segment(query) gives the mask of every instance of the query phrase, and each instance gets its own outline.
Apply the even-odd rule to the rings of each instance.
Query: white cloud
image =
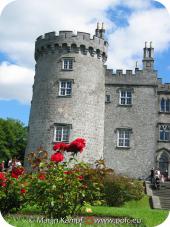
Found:
[[[109,35],[109,55],[108,64],[110,68],[130,68],[134,66],[136,58],[142,55],[142,49],[146,40],[152,40],[155,47],[156,51],[163,51],[168,47],[170,39],[170,27],[169,16],[165,9],[154,9],[151,5],[151,0],[71,0],[35,0],[16,0],[8,5],[2,13],[0,20],[0,52],[5,52],[17,65],[10,65],[4,64],[0,66],[0,98],[9,99],[15,98],[26,103],[30,100],[33,80],[33,74],[35,61],[33,57],[34,53],[34,46],[35,40],[38,36],[51,31],[68,30],[89,32],[93,35],[97,21],[104,21],[111,33]],[[117,27],[114,22],[106,15],[107,9],[117,9],[116,7],[122,5],[130,8],[133,12],[129,18],[127,13],[128,26],[123,28]]]
[[[142,54],[142,50],[145,41],[152,41],[155,48],[155,51],[160,52],[166,50],[170,45],[170,16],[165,9],[150,9],[145,11],[133,13],[129,18],[128,22],[129,24],[127,27],[119,28],[113,33],[109,36],[110,50],[108,64],[110,67],[123,68],[134,68],[135,63],[136,59],[140,59],[141,62]]]
[[[21,102],[25,103],[29,103],[31,99],[32,94],[32,87],[34,75],[34,71],[26,68],[15,65],[12,65],[5,62],[3,62],[0,66],[0,99],[10,100],[11,99],[15,99],[20,101]]]

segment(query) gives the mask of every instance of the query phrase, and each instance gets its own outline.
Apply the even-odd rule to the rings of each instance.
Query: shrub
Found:
[[[106,178],[104,185],[104,192],[105,196],[104,197],[106,201],[107,205],[112,206],[118,206],[122,205],[126,202],[132,200],[139,200],[144,196],[144,192],[143,183],[139,181],[135,180],[122,176],[113,174],[110,180],[107,180]]]
[[[26,178],[25,180],[26,175],[23,174],[23,168],[21,169],[20,167],[15,169],[15,175],[14,172],[10,173],[0,173],[0,209],[2,213],[2,214],[6,214],[13,210],[13,209],[18,210],[25,202],[25,195],[27,186],[26,185]]]
[[[75,156],[78,152],[82,152],[85,145],[85,139],[79,138],[67,145],[63,143],[55,144],[53,148],[55,152],[51,157],[50,161],[43,159],[38,155],[38,157],[34,154],[30,154],[30,160],[34,168],[40,171],[35,172],[30,175],[31,179],[30,178],[31,184],[27,193],[29,204],[36,205],[41,209],[41,211],[49,217],[57,218],[64,217],[78,213],[81,208],[86,200],[94,200],[97,196],[100,191],[96,182],[92,182],[88,181],[86,171],[84,171],[88,169],[88,165],[83,163],[76,164],[77,162]],[[68,163],[64,162],[64,154],[63,156],[64,151],[72,152],[71,153],[73,157],[70,158],[69,165],[72,161],[72,168],[68,168]],[[46,155],[42,155],[42,156],[46,158]],[[38,151],[42,153],[42,151]]]

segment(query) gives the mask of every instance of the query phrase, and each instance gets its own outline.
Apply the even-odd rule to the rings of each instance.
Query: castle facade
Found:
[[[78,158],[86,162],[93,163],[100,158],[105,159],[107,166],[112,168],[118,173],[132,177],[139,178],[146,178],[150,173],[151,167],[159,167],[166,176],[170,175],[170,84],[162,84],[161,79],[158,78],[157,72],[154,68],[154,49],[150,43],[149,47],[145,44],[143,56],[143,68],[139,69],[136,65],[135,71],[127,70],[124,74],[122,70],[116,70],[116,73],[106,67],[108,43],[104,38],[105,29],[98,26],[92,39],[89,34],[82,32],[75,34],[71,31],[60,31],[58,36],[53,32],[47,33],[43,36],[37,37],[35,48],[35,58],[36,62],[32,101],[29,122],[29,136],[26,151],[26,157],[31,151],[35,151],[40,146],[52,154],[53,144],[57,142],[68,142],[80,137],[86,138],[87,146],[83,153]],[[29,164],[25,162],[26,167]]]

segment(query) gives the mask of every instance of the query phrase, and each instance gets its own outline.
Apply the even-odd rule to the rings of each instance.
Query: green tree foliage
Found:
[[[5,119],[0,118],[0,161],[10,159],[11,157],[16,156],[20,159],[23,160],[24,158],[24,154],[27,141],[27,127],[25,127],[23,123],[18,120],[10,119],[5,120]]]

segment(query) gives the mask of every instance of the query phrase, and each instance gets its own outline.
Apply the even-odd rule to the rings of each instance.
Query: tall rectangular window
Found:
[[[168,112],[169,114],[170,110],[170,99],[166,99],[162,98],[160,102],[160,108],[161,112]]]
[[[71,96],[72,90],[72,81],[68,80],[62,80],[60,81],[59,82],[59,96]]]
[[[130,147],[130,130],[128,129],[118,129],[117,132],[117,146],[120,147]]]
[[[122,105],[131,105],[132,103],[132,92],[128,90],[120,90],[119,97],[119,104]]]
[[[71,125],[61,124],[57,124],[55,125],[54,134],[54,142],[69,142],[69,138],[70,134]]]
[[[72,70],[73,68],[73,59],[69,58],[71,59],[67,58],[69,59],[63,59],[62,65],[62,69],[65,70]]]

